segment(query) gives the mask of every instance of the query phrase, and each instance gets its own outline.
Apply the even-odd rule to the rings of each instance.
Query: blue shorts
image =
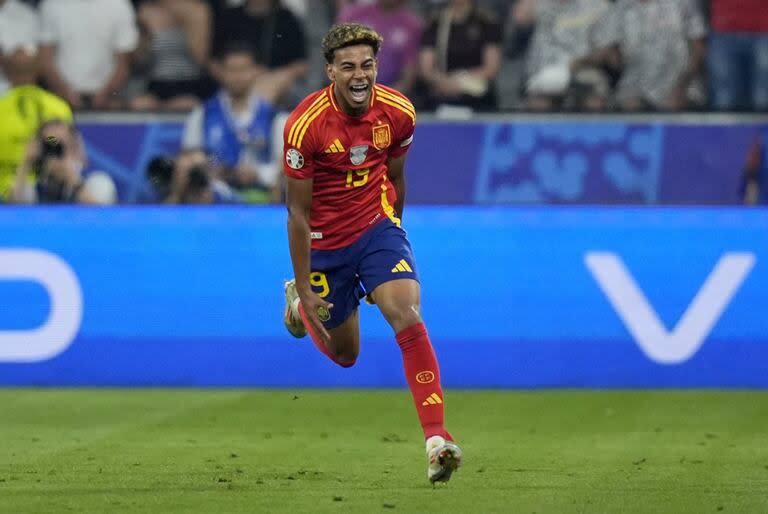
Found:
[[[347,247],[331,250],[311,250],[311,271],[310,280],[313,291],[335,306],[330,310],[331,318],[323,323],[329,329],[339,326],[352,314],[359,305],[361,299],[381,284],[393,280],[406,278],[418,280],[412,249],[407,239],[405,231],[386,218],[369,229],[356,241]]]

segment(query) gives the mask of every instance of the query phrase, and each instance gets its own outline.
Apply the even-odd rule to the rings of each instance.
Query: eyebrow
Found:
[[[350,61],[343,61],[338,65],[341,66],[350,65],[354,66],[355,64],[354,62]],[[361,64],[361,65],[365,65],[371,62],[373,62],[376,60],[373,58],[366,58]]]

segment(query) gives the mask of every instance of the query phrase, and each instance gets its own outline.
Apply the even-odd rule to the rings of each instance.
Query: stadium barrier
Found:
[[[768,122],[757,116],[706,115],[613,117],[506,116],[479,118],[459,123],[423,117],[417,127],[415,142],[408,159],[409,202],[420,204],[584,204],[740,204],[741,177],[749,149],[758,137],[768,139]],[[175,154],[181,138],[182,124],[180,118],[110,115],[79,118],[93,167],[107,171],[115,178],[121,200],[130,203],[140,199],[148,187],[144,178],[144,169],[152,157],[159,154]]]
[[[404,220],[413,243],[423,286],[423,313],[442,364],[445,384],[452,387],[768,387],[768,210],[719,208],[411,207]],[[0,384],[8,386],[312,386],[402,387],[400,354],[390,330],[372,306],[361,306],[362,350],[358,365],[346,371],[333,365],[306,340],[293,340],[282,328],[282,281],[291,275],[283,208],[14,208],[0,208]]]

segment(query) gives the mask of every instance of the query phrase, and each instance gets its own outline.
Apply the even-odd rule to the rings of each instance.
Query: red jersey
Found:
[[[284,129],[284,171],[287,176],[298,179],[313,179],[313,195],[310,214],[311,248],[320,250],[337,249],[353,243],[371,226],[387,217],[399,225],[394,210],[396,195],[394,188],[387,175],[387,160],[402,155],[410,148],[415,127],[415,109],[407,98],[393,89],[376,84],[372,90],[369,108],[366,113],[358,117],[348,115],[337,105],[332,85],[306,97],[289,116]]]
[[[768,32],[768,7],[765,0],[713,0],[711,7],[711,23],[712,27],[715,32]]]

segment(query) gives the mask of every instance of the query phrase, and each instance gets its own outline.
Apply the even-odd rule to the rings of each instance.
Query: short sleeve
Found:
[[[115,23],[116,31],[114,37],[114,48],[115,52],[124,53],[133,51],[138,46],[138,33],[135,14],[132,4],[126,0],[119,0],[115,13]]]
[[[684,14],[685,34],[688,39],[699,39],[705,37],[707,31],[705,21],[701,11],[698,6],[689,0],[685,5]]]
[[[408,152],[414,140],[415,124],[415,118],[413,119],[407,116],[403,116],[401,121],[397,125],[394,136],[392,145],[389,149],[388,154],[390,158],[396,158],[401,156]]]
[[[390,148],[389,153],[389,158],[396,158],[401,156],[407,153],[411,146],[414,139],[414,130],[411,130],[410,134],[404,139],[399,140],[401,141],[396,141],[394,145]]]
[[[314,138],[311,124],[303,140],[300,149],[289,142],[289,135],[292,128],[297,117],[294,112],[289,118],[286,123],[283,132],[283,149],[282,153],[283,165],[283,171],[286,176],[298,179],[310,179],[314,177],[314,171],[315,167],[313,146]]]
[[[51,95],[46,102],[46,118],[49,120],[59,119],[69,122],[73,122],[73,115],[70,106],[66,102],[55,96]]]
[[[190,113],[186,120],[184,125],[181,145],[183,149],[200,148],[204,147],[203,136],[203,106],[198,106]]]

